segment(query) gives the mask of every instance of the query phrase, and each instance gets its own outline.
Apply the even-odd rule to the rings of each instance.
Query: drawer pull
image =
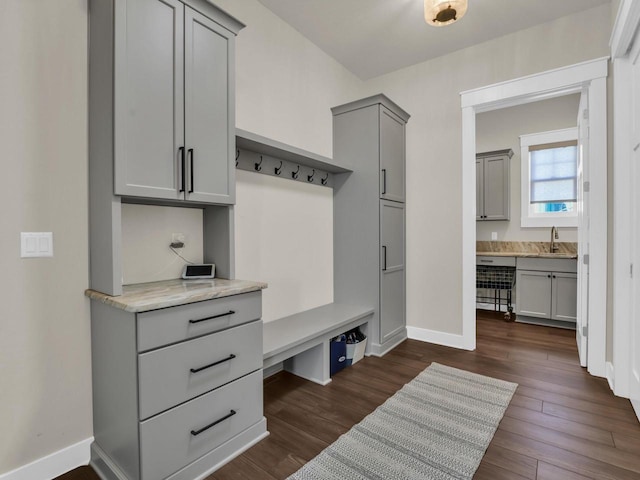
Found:
[[[232,310],[231,310],[226,313],[224,313],[204,318],[196,320],[189,320],[189,323],[192,324],[199,323],[205,321],[214,319],[222,317],[229,315],[235,314],[236,312]]]
[[[233,354],[230,354],[229,357],[223,359],[202,367],[196,368],[197,369],[192,368],[189,370],[193,373],[197,373],[204,370],[220,364],[224,363],[233,359],[237,357]]]
[[[493,263],[493,260],[485,259],[480,259],[480,262],[485,263]]]
[[[221,418],[206,426],[198,430],[191,430],[191,435],[196,436],[211,428],[220,423],[228,419],[233,416],[237,413],[235,410],[230,410],[230,413]]]

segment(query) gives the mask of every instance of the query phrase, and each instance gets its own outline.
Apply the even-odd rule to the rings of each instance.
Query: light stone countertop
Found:
[[[577,254],[569,253],[548,253],[526,252],[495,252],[489,251],[485,252],[477,251],[475,255],[480,256],[508,257],[535,258],[544,258],[573,259],[577,259]]]
[[[130,312],[136,313],[182,305],[266,289],[268,283],[242,280],[215,279],[195,279],[191,280],[175,279],[163,281],[123,286],[123,294],[119,296],[112,296],[90,289],[85,290],[85,295],[93,300],[100,301],[108,305]]]
[[[476,241],[476,256],[510,257],[543,258],[573,259],[577,259],[577,244],[570,242],[554,242],[558,250],[554,253],[549,252],[550,246],[550,242],[516,241]]]

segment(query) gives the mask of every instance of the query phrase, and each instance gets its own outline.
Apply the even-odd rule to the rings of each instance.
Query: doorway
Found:
[[[589,206],[590,223],[594,225],[607,225],[607,169],[606,94],[607,59],[603,58],[461,93],[463,134],[462,202],[463,206],[463,292],[463,342],[468,349],[475,349],[476,326],[475,307],[476,191],[475,165],[476,157],[476,114],[572,94],[581,94],[589,101],[589,125],[587,142],[589,155],[585,157],[583,168],[587,169],[591,177],[586,187],[592,200]],[[607,228],[587,229],[586,238],[580,240],[589,248],[582,248],[577,262],[588,265],[590,281],[586,284],[587,298],[581,316],[582,320],[589,318],[589,326],[580,332],[585,335],[587,347],[585,362],[590,374],[605,377],[607,256]],[[579,272],[582,282],[586,281],[586,268]],[[585,190],[584,184],[578,187]]]
[[[571,329],[576,336],[580,331],[576,326],[578,297],[577,274],[578,214],[588,210],[577,208],[587,201],[576,187],[580,182],[579,175],[589,173],[579,168],[582,149],[578,148],[578,136],[581,113],[585,107],[582,93],[577,93],[476,114],[476,172],[477,178],[476,211],[477,287],[487,286],[499,289],[479,289],[476,298],[478,310],[502,310],[507,321],[516,317],[519,322],[556,327],[546,331],[560,333],[558,328]],[[514,254],[510,256],[494,256],[491,252],[507,255],[508,251],[543,255],[539,259]],[[585,358],[586,348],[581,348],[581,360]],[[549,253],[556,254],[556,258],[547,258]]]

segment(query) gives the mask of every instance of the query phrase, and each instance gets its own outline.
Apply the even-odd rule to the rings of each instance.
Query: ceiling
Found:
[[[423,17],[423,0],[259,0],[264,5],[356,75],[364,80],[437,57],[482,42],[601,5],[610,3],[610,0],[470,0],[467,14],[458,22],[445,27],[433,27],[426,24]],[[609,16],[602,21],[611,22]]]

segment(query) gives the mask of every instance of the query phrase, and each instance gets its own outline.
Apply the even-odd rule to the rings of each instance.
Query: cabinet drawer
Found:
[[[140,423],[140,440],[141,476],[143,480],[158,480],[166,477],[194,461],[262,419],[262,369],[146,421]],[[220,422],[204,430],[208,426],[220,420]]]
[[[490,256],[476,256],[476,265],[506,266],[516,267],[516,261],[515,257]]]
[[[214,332],[261,318],[261,291],[247,293],[180,306],[140,313],[137,317],[138,351],[141,352],[180,341]]]
[[[138,367],[139,377],[140,419],[144,419],[227,383],[262,367],[262,321],[255,321],[237,327],[139,355]]]

